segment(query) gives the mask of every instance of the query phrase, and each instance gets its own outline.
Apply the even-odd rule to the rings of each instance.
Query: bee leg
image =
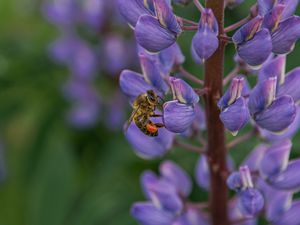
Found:
[[[154,114],[149,117],[162,117],[162,115],[158,114]]]
[[[157,128],[161,128],[165,127],[165,125],[161,123],[155,123],[155,125]]]

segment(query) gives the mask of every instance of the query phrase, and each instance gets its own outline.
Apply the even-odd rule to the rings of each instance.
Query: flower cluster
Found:
[[[122,68],[133,65],[135,57],[133,49],[134,45],[131,40],[124,39],[120,34],[120,29],[115,29],[122,27],[124,23],[118,16],[114,1],[108,3],[101,0],[74,1],[72,0],[45,0],[43,7],[43,12],[47,19],[59,29],[59,36],[50,46],[49,52],[53,59],[57,62],[67,67],[71,76],[63,87],[63,96],[72,103],[67,116],[68,121],[77,128],[87,128],[95,125],[99,119],[100,114],[105,116],[108,127],[113,129],[119,127],[124,118],[122,111],[124,106],[122,97],[119,92],[111,93],[108,100],[104,94],[100,94],[96,89],[95,84],[99,79],[103,82],[114,84],[115,80]],[[113,20],[108,19],[112,14],[115,15]],[[102,76],[98,76],[100,72]]]
[[[204,225],[208,224],[208,219],[204,212],[201,212],[201,208],[205,207],[188,201],[187,197],[189,196],[192,188],[192,183],[188,174],[172,161],[163,161],[160,166],[160,176],[158,176],[151,171],[145,171],[141,177],[141,183],[147,202],[136,203],[132,206],[131,213],[134,218],[142,224],[155,225],[159,224],[174,225],[178,225],[199,224]]]
[[[226,180],[228,187],[237,193],[228,202],[230,222],[237,225],[256,224],[260,215],[273,224],[298,225],[300,220],[296,210],[300,210],[299,200],[293,200],[293,194],[300,190],[300,179],[297,171],[300,165],[299,159],[289,161],[292,144],[290,140],[300,128],[299,102],[300,98],[300,90],[297,86],[300,81],[300,69],[296,68],[286,74],[285,68],[287,55],[292,51],[296,42],[300,37],[300,18],[294,15],[298,0],[280,0],[276,1],[260,0],[251,8],[249,16],[237,23],[225,28],[219,27],[222,22],[217,20],[214,9],[202,7],[199,1],[192,1],[202,14],[198,23],[175,15],[170,2],[166,0],[148,0],[144,1],[132,0],[119,0],[118,4],[120,12],[134,31],[138,45],[138,52],[141,68],[141,73],[123,69],[119,81],[121,89],[134,108],[128,128],[125,132],[126,137],[138,155],[147,159],[162,157],[174,146],[201,154],[195,169],[195,181],[205,191],[217,190],[212,179],[218,177],[220,183]],[[211,221],[198,207],[204,203],[192,203],[186,200],[191,190],[191,180],[174,162],[166,161],[160,165],[160,176],[148,171],[142,175],[142,186],[148,202],[133,204],[132,215],[140,224],[149,225],[159,224],[170,225],[213,224],[214,217]],[[236,66],[223,81],[218,91],[214,92],[219,81],[211,81],[209,71],[205,70],[205,82],[183,69],[185,59],[176,41],[180,34],[186,30],[195,31],[190,47],[192,56],[196,63],[206,63],[206,66],[211,66],[210,58],[226,43],[235,45],[236,53],[234,59]],[[210,133],[215,122],[222,133],[222,124],[234,136],[248,124],[253,127],[253,131],[230,142],[225,145],[229,149],[256,135],[261,137],[264,143],[257,146],[244,160],[240,165],[239,170],[234,172],[234,163],[228,152],[221,152],[217,157],[215,150],[210,149],[213,141],[220,134]],[[234,0],[226,0],[226,4],[229,9],[239,5],[244,1]],[[205,115],[199,102],[201,97],[212,108],[212,113],[206,108]],[[181,141],[188,139],[201,140],[201,148]],[[174,1],[175,4],[185,5],[190,1]],[[247,78],[251,75],[257,79],[256,83]],[[226,86],[231,83],[222,96],[222,88]],[[154,97],[148,96],[149,91],[154,91]],[[190,82],[198,85],[202,88],[195,88]],[[156,135],[146,135],[154,130]],[[235,30],[232,37],[226,35]],[[219,151],[227,149],[222,145]],[[213,121],[211,114],[216,116]],[[209,140],[205,141],[206,134]]]

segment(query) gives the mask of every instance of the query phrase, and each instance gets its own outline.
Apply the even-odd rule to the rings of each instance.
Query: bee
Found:
[[[161,99],[158,95],[157,96],[153,90],[148,90],[147,92],[138,96],[133,103],[133,111],[129,119],[125,128],[125,133],[133,120],[134,121],[137,127],[145,134],[149,136],[154,137],[158,135],[158,129],[164,127],[164,124],[160,123],[155,123],[150,120],[151,117],[161,117],[161,115],[155,114],[156,106],[161,105],[160,100]]]

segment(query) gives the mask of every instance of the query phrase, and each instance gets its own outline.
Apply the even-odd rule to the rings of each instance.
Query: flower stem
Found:
[[[224,54],[225,44],[220,38],[219,42],[219,46],[217,50],[205,63],[205,87],[208,88],[208,93],[204,96],[205,102],[207,133],[208,138],[207,147],[208,160],[210,171],[210,178],[211,184],[210,195],[210,199],[211,221],[213,225],[230,225],[227,213],[228,197],[228,192],[226,184],[226,176],[228,172],[226,160],[226,154],[227,156],[225,141],[225,132],[224,127],[219,117],[220,111],[217,105],[217,100],[222,96],[224,61]],[[220,36],[224,35],[224,0],[206,0],[206,7],[212,9],[217,20],[218,21]]]
[[[186,143],[181,142],[177,140],[174,141],[174,146],[176,146],[188,151],[196,153],[205,154],[206,154],[206,151],[202,148],[200,148],[196,146]]]
[[[246,23],[251,20],[251,16],[248,16],[243,19],[237,22],[236,23],[229,26],[224,29],[225,34],[226,33],[234,30],[240,27]]]
[[[230,149],[241,143],[244,143],[242,142],[246,141],[251,138],[257,134],[257,130],[255,129],[237,138],[230,142],[226,145],[228,150],[229,149]]]
[[[200,0],[193,0],[193,2],[198,9],[201,13],[204,11],[204,7],[202,5],[199,1]]]
[[[204,82],[196,77],[196,76],[192,74],[187,71],[186,71],[181,65],[178,69],[181,75],[187,79],[193,82],[202,86],[204,85]]]
[[[237,77],[237,75],[239,71],[239,67],[237,65],[223,80],[223,86],[226,86],[236,75]]]

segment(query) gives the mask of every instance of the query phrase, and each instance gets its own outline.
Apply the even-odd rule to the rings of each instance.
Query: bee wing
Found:
[[[135,110],[132,111],[134,112],[132,112],[130,117],[127,122],[124,128],[125,133],[126,133],[130,125],[134,118],[134,117],[138,111],[140,107],[139,105]]]

